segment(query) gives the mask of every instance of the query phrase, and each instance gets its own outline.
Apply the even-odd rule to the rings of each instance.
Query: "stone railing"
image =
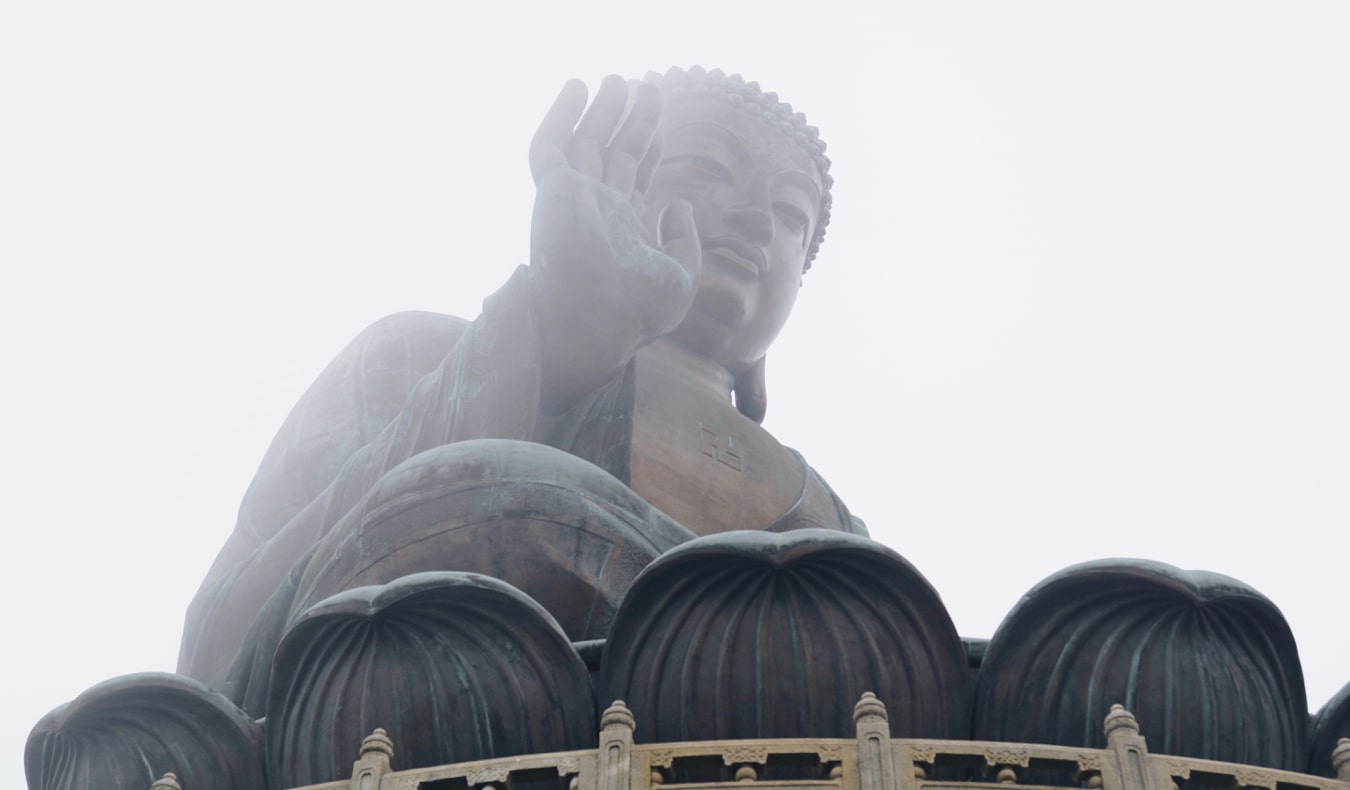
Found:
[[[390,768],[395,746],[380,728],[363,741],[351,778],[293,790],[515,790],[527,786],[533,790],[653,790],[668,786],[685,790],[769,790],[997,790],[1077,788],[1092,790],[1179,790],[1183,787],[1207,790],[1350,790],[1350,739],[1341,739],[1332,757],[1338,779],[1222,762],[1150,754],[1135,717],[1117,704],[1105,718],[1106,749],[992,742],[891,739],[885,706],[869,692],[855,706],[856,739],[783,739],[634,744],[635,718],[622,701],[616,702],[604,712],[597,749],[518,756],[396,771]],[[150,790],[184,790],[170,773],[154,784]]]

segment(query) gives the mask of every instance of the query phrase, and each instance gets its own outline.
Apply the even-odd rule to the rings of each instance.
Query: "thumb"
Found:
[[[691,274],[691,280],[697,281],[701,268],[701,247],[698,232],[694,222],[692,206],[688,202],[682,200],[672,202],[663,208],[658,218],[657,227],[657,243],[662,252],[674,259]]]

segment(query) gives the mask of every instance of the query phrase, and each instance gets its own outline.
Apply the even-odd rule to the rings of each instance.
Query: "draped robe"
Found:
[[[632,364],[557,420],[540,418],[540,333],[530,294],[529,269],[521,266],[473,322],[429,313],[399,314],[374,324],[337,357],[299,401],[277,434],[241,505],[238,522],[189,608],[178,670],[224,692],[256,714],[272,654],[288,623],[329,594],[423,570],[465,570],[500,576],[538,598],[574,641],[602,637],[629,582],[645,563],[694,534],[643,500],[626,485],[634,396]],[[805,482],[795,504],[766,529],[821,527],[866,535],[865,528],[803,460]]]

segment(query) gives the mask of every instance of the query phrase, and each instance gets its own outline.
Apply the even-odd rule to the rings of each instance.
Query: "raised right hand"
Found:
[[[685,317],[697,290],[702,255],[689,204],[680,202],[661,208],[654,243],[640,214],[642,199],[662,152],[657,132],[663,103],[658,88],[647,83],[637,86],[628,114],[629,86],[620,76],[608,76],[588,109],[586,85],[577,80],[568,81],[541,123],[530,148],[530,163],[537,190],[531,229],[531,264],[535,269],[537,301],[545,314],[563,313],[558,328],[565,336],[553,342],[595,343],[597,333],[610,343],[621,342],[629,355],[640,346],[672,330]]]

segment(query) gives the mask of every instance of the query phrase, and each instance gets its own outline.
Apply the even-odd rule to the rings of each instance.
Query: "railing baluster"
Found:
[[[632,773],[633,734],[636,720],[623,701],[617,700],[602,714],[597,771],[597,790],[630,790],[634,783]],[[646,777],[638,782],[645,787],[650,778]]]
[[[1350,738],[1343,738],[1338,741],[1337,745],[1333,751],[1332,762],[1338,780],[1344,782],[1350,782]]]
[[[392,742],[383,728],[377,728],[362,741],[359,759],[354,762],[350,790],[378,790],[383,776],[390,772],[390,764],[394,751]]]
[[[897,790],[894,758],[890,737],[888,718],[885,706],[872,692],[865,692],[854,708],[858,756],[858,773],[861,790]]]

